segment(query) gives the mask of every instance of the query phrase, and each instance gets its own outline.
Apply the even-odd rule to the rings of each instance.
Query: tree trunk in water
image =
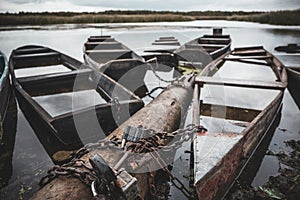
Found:
[[[187,110],[192,98],[192,88],[194,84],[194,78],[192,77],[183,76],[182,80],[176,84],[168,86],[159,96],[139,111],[126,121],[106,138],[109,139],[115,136],[121,140],[125,128],[129,125],[133,127],[143,126],[145,128],[149,128],[159,132],[165,131],[166,132],[171,132],[178,129],[181,121]],[[31,199],[70,199],[74,200],[91,199],[92,197],[91,189],[86,186],[78,179],[71,176],[59,176],[39,190]],[[89,158],[96,153],[101,155],[112,168],[125,152],[119,151],[114,151],[107,149],[96,149],[84,155],[81,159],[89,163]],[[136,174],[131,174],[137,179],[138,185],[141,191],[141,197],[145,197],[148,189],[147,177],[147,173],[140,173]]]

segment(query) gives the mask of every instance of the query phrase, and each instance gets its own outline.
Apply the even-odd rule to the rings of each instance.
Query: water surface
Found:
[[[274,47],[280,45],[284,45],[288,43],[296,43],[300,41],[300,26],[278,26],[244,22],[210,21],[196,21],[194,22],[174,22],[119,24],[96,24],[80,26],[70,25],[56,25],[37,28],[28,27],[25,29],[0,31],[1,49],[8,57],[12,50],[20,46],[32,44],[46,46],[62,52],[83,61],[82,48],[84,43],[90,35],[111,35],[131,48],[142,54],[145,49],[154,48],[150,46],[154,40],[164,36],[175,36],[182,44],[201,35],[211,33],[211,27],[223,27],[224,34],[230,34],[233,40],[232,47],[262,45],[271,52],[278,55],[285,63],[293,63],[290,65],[300,65],[298,54],[288,55],[275,52]],[[18,109],[14,147],[12,161],[12,175],[9,180],[8,186],[1,189],[0,194],[1,199],[16,199],[20,197],[27,199],[38,189],[38,181],[53,164],[51,160],[24,116],[22,110]],[[285,146],[284,141],[291,139],[299,139],[300,125],[299,110],[286,89],[281,112],[281,119],[268,148],[276,152],[282,150],[289,151],[289,148]],[[263,109],[274,95],[274,91],[262,92],[257,90],[250,93],[241,89],[227,90],[221,89],[220,98],[207,96],[202,96],[206,100],[213,103],[235,102],[233,106],[253,107],[252,103],[258,105],[256,109]],[[258,80],[274,80],[273,76],[265,76],[271,72],[259,66],[253,66],[253,70],[261,70],[260,74],[254,77],[249,72],[249,68],[245,67],[238,68],[234,64],[221,73],[236,78],[246,78]],[[264,183],[270,175],[276,175],[278,168],[278,161],[273,157],[265,156],[253,180],[252,185],[256,186]],[[172,172],[187,184],[188,168],[189,154],[183,153],[185,149],[189,151],[189,145],[185,145],[177,154],[178,159],[174,163]],[[147,71],[145,80],[150,90],[158,86],[165,86],[165,83],[156,79],[151,71]],[[185,199],[175,187],[171,187],[170,199]],[[159,75],[167,79],[172,79],[173,72],[159,72]],[[233,125],[221,122],[224,126],[220,128],[232,131]],[[239,95],[245,96],[244,101],[235,101],[235,97]],[[47,109],[52,102],[45,100]],[[210,125],[212,119],[208,118],[206,124]],[[62,109],[70,104],[61,104]],[[149,102],[152,98],[144,98]],[[235,131],[242,131],[238,127]],[[191,119],[188,115],[187,122]],[[203,117],[203,124],[206,118]]]

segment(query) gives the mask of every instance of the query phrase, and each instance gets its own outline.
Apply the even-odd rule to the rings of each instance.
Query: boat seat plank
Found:
[[[253,50],[257,50],[264,49],[263,46],[252,46],[248,47],[238,47],[234,48],[233,52],[234,51],[240,51]]]
[[[113,49],[123,49],[123,47],[122,43],[115,41],[111,42],[107,42],[106,41],[102,42],[86,42],[84,45],[86,50],[96,50]]]
[[[250,122],[262,111],[258,110],[245,108],[241,108],[237,107],[220,105],[212,104],[202,103],[200,107],[200,111],[201,115],[206,116],[210,116],[212,117],[225,119],[230,120],[235,120],[247,122]]]
[[[88,75],[93,71],[90,69],[83,69],[81,70],[74,70],[74,71],[58,73],[50,74],[35,76],[28,77],[18,78],[18,82],[22,84],[28,83],[32,84],[36,84],[42,81],[48,81],[67,78],[74,77],[75,79],[77,75]]]
[[[236,51],[232,52],[232,55],[243,56],[264,56],[266,55],[266,51],[262,49],[258,49],[260,50],[250,50],[240,51]]]
[[[156,41],[158,42],[153,42],[152,45],[167,45],[174,46],[178,46],[181,44],[177,41]]]
[[[39,53],[54,52],[51,49],[43,47],[31,47],[33,48],[18,49],[19,50],[15,51],[15,55],[33,54]]]
[[[202,36],[205,38],[230,38],[230,35],[208,35],[206,34]]]
[[[279,82],[257,81],[244,80],[234,79],[217,79],[213,77],[199,76],[197,77],[196,78],[196,82],[200,84],[222,85],[227,86],[240,87],[251,88],[264,89],[283,90],[285,89],[286,85],[287,84]]]
[[[60,59],[60,54],[57,52],[45,52],[47,53],[29,54],[15,55],[13,56],[14,62],[14,68],[16,69],[34,67],[40,67],[45,66],[58,64],[61,62]]]
[[[236,56],[232,57],[226,57],[223,59],[228,60],[234,60],[249,59],[254,59],[263,60],[272,58],[272,56]]]
[[[88,42],[105,42],[103,41],[108,42],[113,42],[117,41],[113,38],[109,37],[90,37],[89,39],[88,37]]]
[[[126,53],[130,52],[131,54],[132,50],[126,49],[98,49],[96,50],[87,50],[86,52],[87,54],[94,53],[104,54],[105,52],[105,54],[114,53]]]
[[[259,65],[266,66],[270,66],[268,65],[270,64],[261,62],[255,61],[251,61],[253,60],[249,61],[251,60],[231,60],[229,61],[233,61],[249,64]]]
[[[220,44],[222,45],[214,44],[197,44],[191,43],[193,44],[186,44],[185,47],[188,48],[197,48],[212,49],[217,49],[222,48],[227,45]]]
[[[201,42],[203,40],[204,41],[209,40],[222,41],[228,41],[231,39],[229,38],[222,38],[208,37],[204,37],[200,38]]]

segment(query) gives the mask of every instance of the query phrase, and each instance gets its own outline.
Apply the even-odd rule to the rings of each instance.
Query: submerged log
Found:
[[[179,82],[168,87],[155,99],[125,122],[117,129],[109,135],[106,139],[110,139],[114,137],[121,139],[125,128],[129,125],[135,127],[142,126],[145,128],[150,128],[156,131],[162,131],[171,132],[179,128],[180,122],[186,112],[192,97],[192,88],[194,84],[194,78],[185,76]],[[31,199],[70,199],[74,200],[85,199],[91,199],[92,195],[91,190],[78,179],[71,176],[59,176],[39,190]],[[115,151],[107,149],[95,149],[84,155],[81,159],[89,163],[89,158],[97,153],[103,157],[111,167],[114,166],[124,153],[123,151]],[[137,179],[137,183],[141,191],[140,194],[143,199],[146,196],[148,188],[147,177],[147,173],[137,173],[132,175]]]

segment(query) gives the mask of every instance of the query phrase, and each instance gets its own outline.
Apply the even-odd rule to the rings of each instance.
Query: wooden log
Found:
[[[114,137],[121,139],[127,125],[136,127],[140,125],[146,128],[150,128],[159,131],[165,131],[170,132],[179,128],[180,122],[190,103],[192,98],[192,87],[194,84],[194,77],[183,76],[184,81],[174,85],[171,85],[167,88],[155,99],[145,107],[139,111],[108,136],[106,139],[110,139]],[[31,199],[70,199],[74,200],[85,199],[91,199],[92,195],[91,190],[78,179],[74,178],[71,176],[60,176],[53,180],[38,191]],[[89,165],[88,159],[96,153],[100,154],[107,162],[111,166],[115,166],[115,165],[124,153],[125,152],[114,151],[110,150],[108,149],[99,149],[93,150],[82,157],[82,160],[86,161]],[[147,177],[147,173],[140,173],[132,175],[137,179],[139,187],[141,191],[141,197],[145,197],[148,189]]]

